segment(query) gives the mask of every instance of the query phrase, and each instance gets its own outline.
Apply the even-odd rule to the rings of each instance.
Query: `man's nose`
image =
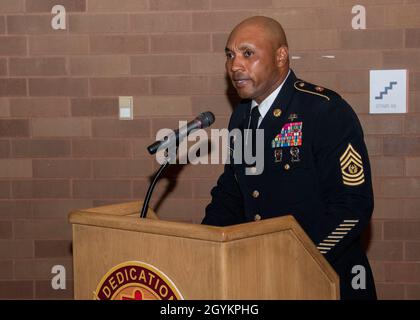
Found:
[[[231,64],[231,71],[233,72],[242,71],[244,70],[244,66],[242,57],[238,56],[236,56],[232,59]]]

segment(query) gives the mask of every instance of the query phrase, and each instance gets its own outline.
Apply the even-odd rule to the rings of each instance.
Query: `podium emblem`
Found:
[[[184,298],[170,278],[157,268],[149,264],[138,261],[129,261],[120,264],[110,269],[100,281],[94,294],[95,300],[183,300]]]

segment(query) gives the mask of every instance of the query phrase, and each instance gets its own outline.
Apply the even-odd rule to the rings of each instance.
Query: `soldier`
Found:
[[[226,69],[230,79],[242,101],[235,109],[230,119],[229,130],[264,129],[264,171],[259,175],[246,174],[247,165],[231,162],[227,164],[215,187],[211,190],[212,202],[207,206],[203,224],[223,226],[260,220],[288,214],[292,214],[336,271],[340,278],[341,299],[377,299],[372,272],[360,240],[361,233],[368,226],[373,210],[373,195],[369,160],[360,123],[352,108],[335,92],[298,79],[289,67],[288,45],[282,26],[276,21],[266,17],[257,16],[245,20],[234,28],[228,39],[226,47]],[[355,275],[351,270],[356,266],[362,266],[366,271],[366,288],[353,288],[352,280]]]

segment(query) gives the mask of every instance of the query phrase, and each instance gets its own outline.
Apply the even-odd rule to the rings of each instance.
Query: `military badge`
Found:
[[[281,109],[277,109],[279,108],[275,109],[273,112],[273,115],[276,117],[280,117],[282,113]]]
[[[291,147],[290,149],[290,153],[292,157],[291,161],[294,162],[298,162],[300,161],[300,157],[299,155],[300,151],[298,147]]]
[[[290,121],[294,121],[298,119],[298,115],[294,113],[292,114],[288,117],[289,122]]]
[[[281,162],[282,160],[282,149],[278,148],[277,147],[274,151],[274,158],[276,163]]]
[[[276,135],[276,137],[272,141],[272,148],[300,146],[302,145],[302,130],[303,122],[291,122],[293,123],[288,123],[284,125],[280,133]]]
[[[343,181],[344,184],[350,186],[356,186],[360,185],[364,183],[364,175],[363,164],[362,159],[359,153],[354,149],[350,143],[349,143],[348,147],[340,158],[340,162]]]

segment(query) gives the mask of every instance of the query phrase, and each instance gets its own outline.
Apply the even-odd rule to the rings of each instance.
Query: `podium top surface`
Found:
[[[73,224],[88,225],[116,229],[172,236],[218,242],[226,242],[286,230],[291,230],[295,233],[304,232],[293,217],[289,215],[260,221],[235,225],[224,227],[219,227],[188,223],[158,220],[154,212],[149,209],[148,214],[149,218],[143,219],[139,217],[139,211],[141,207],[141,201],[136,201],[127,203],[111,205],[80,210],[71,212],[69,216],[69,221]]]

